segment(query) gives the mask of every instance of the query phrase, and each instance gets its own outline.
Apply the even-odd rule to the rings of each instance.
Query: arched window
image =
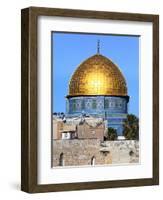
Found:
[[[130,156],[133,156],[134,154],[135,153],[131,150],[129,153]]]
[[[95,164],[95,159],[94,155],[91,159],[91,165],[94,166]]]
[[[92,100],[92,109],[96,109],[97,104],[96,106],[96,100]]]
[[[61,153],[59,159],[59,166],[64,166],[64,157],[63,153]]]

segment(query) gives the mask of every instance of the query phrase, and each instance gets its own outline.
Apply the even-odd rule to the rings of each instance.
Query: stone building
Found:
[[[115,140],[117,141],[104,141],[104,137],[106,133],[107,125],[106,121],[100,118],[87,117],[69,118],[63,119],[55,116],[53,119],[53,159],[52,167],[74,166],[78,166],[83,165],[88,166],[101,165],[116,164],[135,163],[139,162],[139,145],[138,141],[129,141],[125,140],[121,141]]]
[[[100,118],[87,117],[87,118],[80,117],[76,118],[66,118],[66,121],[61,118],[59,118],[55,116],[54,118],[53,116],[53,139],[98,139],[101,141],[105,140],[104,139],[104,135],[107,127],[106,128],[106,123]]]
[[[103,141],[104,139],[105,128],[105,124],[101,122],[102,123],[99,123],[93,126],[94,125],[91,125],[85,121],[83,123],[79,123],[77,126],[77,137],[80,139],[100,139],[98,140]]]
[[[121,164],[138,163],[139,161],[139,142],[137,141],[132,140],[116,141],[106,141],[102,143],[99,139],[75,139],[71,140],[54,140],[53,143],[53,167],[74,166],[82,166],[80,165],[87,166],[104,165],[113,164]]]
[[[54,167],[59,166],[77,166],[84,165],[91,166],[103,164],[110,164],[112,163],[111,154],[109,154],[109,151],[105,152],[100,151],[100,140],[98,139],[75,139],[73,140],[55,140],[53,144],[53,165]]]

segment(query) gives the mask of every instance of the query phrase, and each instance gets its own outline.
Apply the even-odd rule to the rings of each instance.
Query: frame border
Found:
[[[28,193],[49,192],[91,189],[99,189],[121,187],[144,186],[155,185],[159,185],[159,15],[131,13],[110,12],[83,10],[78,10],[54,8],[32,7],[21,9],[21,190]],[[55,16],[68,17],[81,18],[111,20],[119,20],[132,21],[149,22],[153,22],[153,178],[138,179],[107,181],[103,181],[85,182],[54,184],[38,185],[37,180],[37,109],[37,40],[37,18],[40,16]]]

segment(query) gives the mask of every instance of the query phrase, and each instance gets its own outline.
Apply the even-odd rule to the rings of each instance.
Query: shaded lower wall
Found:
[[[101,143],[99,139],[74,139],[72,140],[53,140],[53,167],[60,166],[68,166],[89,165],[102,165],[107,164],[138,163],[139,161],[139,142],[137,141],[132,140],[118,141],[106,141]]]

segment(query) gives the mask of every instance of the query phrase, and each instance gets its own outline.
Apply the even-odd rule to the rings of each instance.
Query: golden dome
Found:
[[[107,95],[122,96],[126,96],[127,94],[127,89],[126,82],[120,70],[119,69],[111,60],[100,54],[97,54],[87,59],[83,62],[81,63],[72,76],[69,85],[69,95],[67,96],[94,95]]]

